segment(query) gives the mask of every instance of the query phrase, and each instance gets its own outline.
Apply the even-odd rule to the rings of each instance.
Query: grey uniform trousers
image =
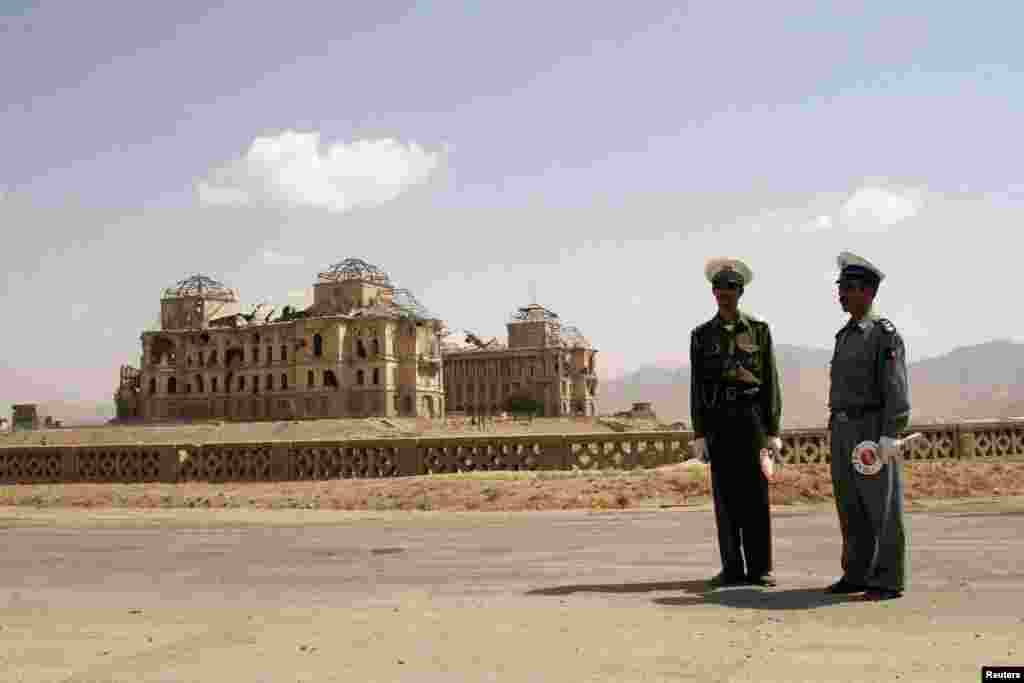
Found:
[[[852,452],[856,445],[865,440],[875,441],[879,438],[881,413],[870,413],[861,418],[844,420],[834,417],[831,421],[831,471],[836,504],[843,540],[842,568],[844,577],[848,582],[870,587],[901,591],[905,589],[907,566],[906,529],[903,511],[902,457],[898,456],[892,462],[886,463],[876,475],[861,475],[853,469]]]

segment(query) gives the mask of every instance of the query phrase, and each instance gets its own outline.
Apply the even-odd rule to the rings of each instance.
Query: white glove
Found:
[[[709,462],[709,456],[705,438],[701,437],[690,441],[688,445],[693,457],[705,463]]]
[[[770,447],[775,452],[775,457],[781,459],[782,450],[783,446],[781,438],[777,436],[768,438]]]
[[[893,438],[886,436],[882,436],[879,440],[879,455],[883,464],[893,462],[895,457],[899,455],[902,440]]]

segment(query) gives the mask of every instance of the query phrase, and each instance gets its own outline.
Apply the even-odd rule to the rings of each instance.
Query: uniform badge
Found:
[[[754,341],[751,335],[745,331],[736,336],[736,346],[742,351],[748,353],[754,353],[760,348]]]
[[[879,446],[875,441],[866,440],[857,445],[853,450],[852,457],[852,463],[854,468],[859,474],[870,476],[877,475],[880,471],[884,464],[879,453]]]

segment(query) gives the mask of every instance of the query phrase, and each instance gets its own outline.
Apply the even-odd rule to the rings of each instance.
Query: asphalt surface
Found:
[[[167,523],[142,511],[119,511],[121,522],[30,525],[10,508],[0,515],[0,614],[1,662],[27,680],[207,680],[194,659],[173,648],[147,660],[135,645],[117,667],[107,668],[98,642],[122,631],[98,629],[92,642],[62,631],[58,624],[111,623],[136,618],[155,634],[170,624],[210,624],[215,617],[283,624],[300,612],[317,628],[334,634],[333,644],[315,645],[316,652],[346,647],[351,636],[337,636],[361,613],[383,633],[405,632],[424,614],[449,614],[447,623],[427,630],[432,645],[423,649],[424,630],[415,639],[422,666],[388,674],[371,662],[362,667],[349,657],[345,676],[302,678],[279,659],[287,678],[228,667],[220,680],[391,680],[690,680],[688,670],[701,680],[771,680],[772,667],[719,669],[713,654],[724,648],[723,662],[743,648],[782,666],[765,641],[695,646],[694,633],[727,633],[745,623],[745,637],[766,624],[789,622],[794,631],[788,657],[809,656],[817,642],[888,638],[898,642],[901,620],[918,637],[924,624],[963,646],[958,659],[920,643],[921,670],[911,667],[913,647],[906,645],[907,662],[889,661],[875,673],[863,671],[854,680],[887,680],[899,666],[902,680],[955,680],[984,663],[1024,663],[1014,644],[1024,637],[1024,517],[1018,512],[909,514],[910,584],[903,599],[874,605],[856,598],[828,596],[822,590],[839,572],[840,541],[834,510],[772,514],[777,588],[739,587],[709,592],[701,584],[719,568],[713,514],[706,510],[476,514],[381,514],[359,518],[309,512],[304,521],[261,526],[258,513],[242,521],[195,527],[204,511]],[[566,632],[597,629],[585,642],[624,642],[616,633],[627,626],[639,641],[664,632],[664,620],[672,620],[688,658],[650,668],[635,661],[635,648],[620,649],[620,668],[569,668],[562,678],[537,674],[543,656],[559,658],[565,648],[529,653],[495,644],[516,642],[509,634],[468,648],[493,654],[474,664],[436,655],[457,632],[468,643],[482,627],[491,634],[497,623],[522,623],[522,647],[556,617],[569,619]],[[209,661],[230,662],[239,654],[212,639],[190,651],[207,651]],[[778,680],[818,680],[814,667],[775,672]],[[76,654],[69,660],[25,647],[30,640]],[[401,610],[406,618],[389,624],[373,621]],[[872,650],[853,646],[848,655],[854,659]],[[500,662],[504,676],[484,671]],[[409,664],[381,644],[400,665]]]

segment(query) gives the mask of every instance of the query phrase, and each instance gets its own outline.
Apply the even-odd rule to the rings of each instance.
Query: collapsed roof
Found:
[[[237,293],[222,283],[202,274],[196,274],[178,282],[174,285],[165,289],[163,293],[163,298],[176,298],[199,297],[206,299],[210,299],[233,302],[237,301]]]
[[[318,282],[338,282],[351,280],[368,282],[391,288],[392,284],[386,272],[376,266],[358,258],[347,258],[342,261],[332,265],[325,271],[318,274]]]

